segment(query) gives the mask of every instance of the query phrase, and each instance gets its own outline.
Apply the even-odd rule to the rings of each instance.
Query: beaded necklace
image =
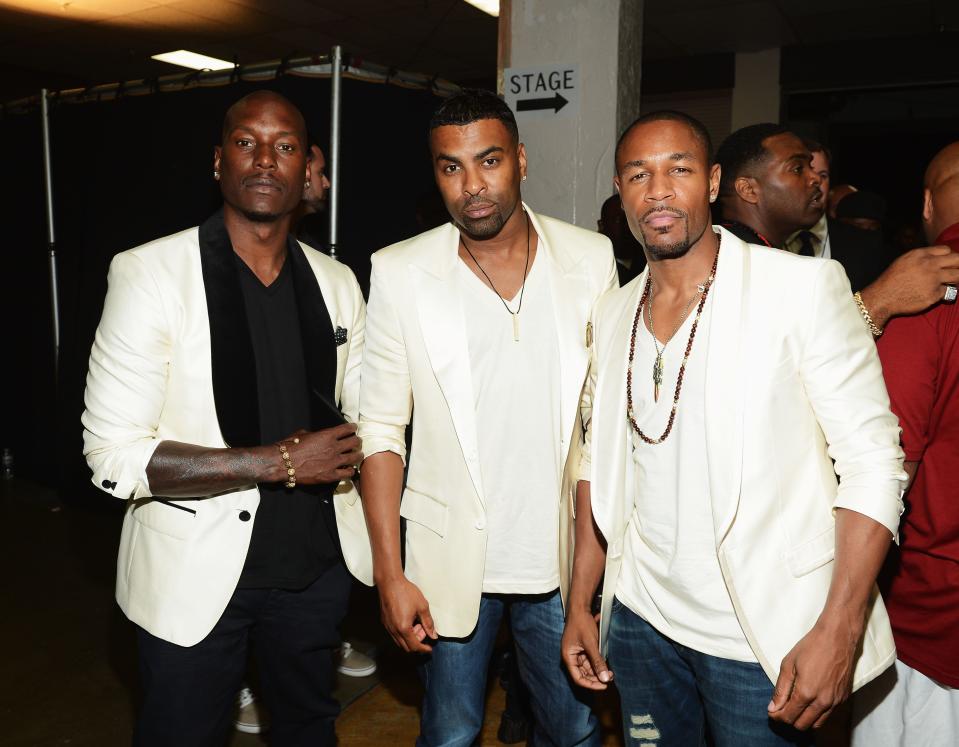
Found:
[[[708,277],[702,285],[702,293],[693,322],[682,362],[678,374],[674,394],[674,398],[666,428],[659,438],[653,440],[640,429],[633,414],[632,393],[632,374],[638,325],[641,321],[645,304],[650,301],[651,274],[647,279],[633,322],[630,343],[627,372],[627,417],[632,428],[645,443],[655,445],[664,442],[671,432],[674,423],[680,397],[686,365],[690,355],[698,326],[706,301],[717,271],[719,250],[719,246]],[[721,244],[721,234],[719,236]]]

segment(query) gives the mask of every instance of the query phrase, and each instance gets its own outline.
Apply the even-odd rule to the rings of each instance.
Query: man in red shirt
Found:
[[[893,410],[900,418],[903,445],[910,482],[899,550],[890,554],[888,584],[885,599],[899,653],[896,665],[856,696],[853,747],[905,745],[952,746],[959,744],[959,495],[956,478],[959,467],[959,315],[953,286],[943,286],[944,301],[919,315],[899,317],[890,321],[877,344]],[[959,252],[959,141],[941,150],[926,171],[923,219],[927,240]]]

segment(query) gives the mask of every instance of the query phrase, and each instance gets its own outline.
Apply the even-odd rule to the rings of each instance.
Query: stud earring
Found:
[[[219,172],[218,170],[214,170],[213,174],[215,180],[219,180],[220,176]]]
[[[527,179],[527,175],[524,174],[522,177],[522,181],[526,181]]]
[[[713,204],[716,200],[717,199],[715,195],[711,195],[709,198],[709,202]]]
[[[309,180],[304,183],[304,189],[308,189],[311,187],[311,183]]]

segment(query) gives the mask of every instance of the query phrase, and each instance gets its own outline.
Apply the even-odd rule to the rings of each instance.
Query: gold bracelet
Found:
[[[854,292],[853,297],[858,307],[861,316],[875,339],[882,335],[883,330],[876,325],[864,303],[862,298],[860,292]]]
[[[296,485],[296,474],[291,457],[284,443],[280,441],[277,445],[279,449],[287,474],[285,485],[288,488],[294,488]],[[299,443],[299,438],[293,438],[293,444]]]

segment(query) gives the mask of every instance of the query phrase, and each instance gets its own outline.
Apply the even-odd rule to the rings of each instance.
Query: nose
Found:
[[[477,170],[465,171],[465,176],[463,189],[464,193],[470,197],[474,197],[487,190],[487,186],[483,178],[482,173]]]
[[[271,146],[267,143],[258,143],[254,155],[254,164],[257,168],[268,169],[275,169],[277,165],[275,152]]]
[[[331,187],[331,183],[329,179],[325,174],[322,178],[322,182],[321,182],[324,189],[328,189]]]
[[[660,202],[674,197],[674,192],[670,181],[667,177],[651,174],[648,181],[645,200],[649,202]]]

